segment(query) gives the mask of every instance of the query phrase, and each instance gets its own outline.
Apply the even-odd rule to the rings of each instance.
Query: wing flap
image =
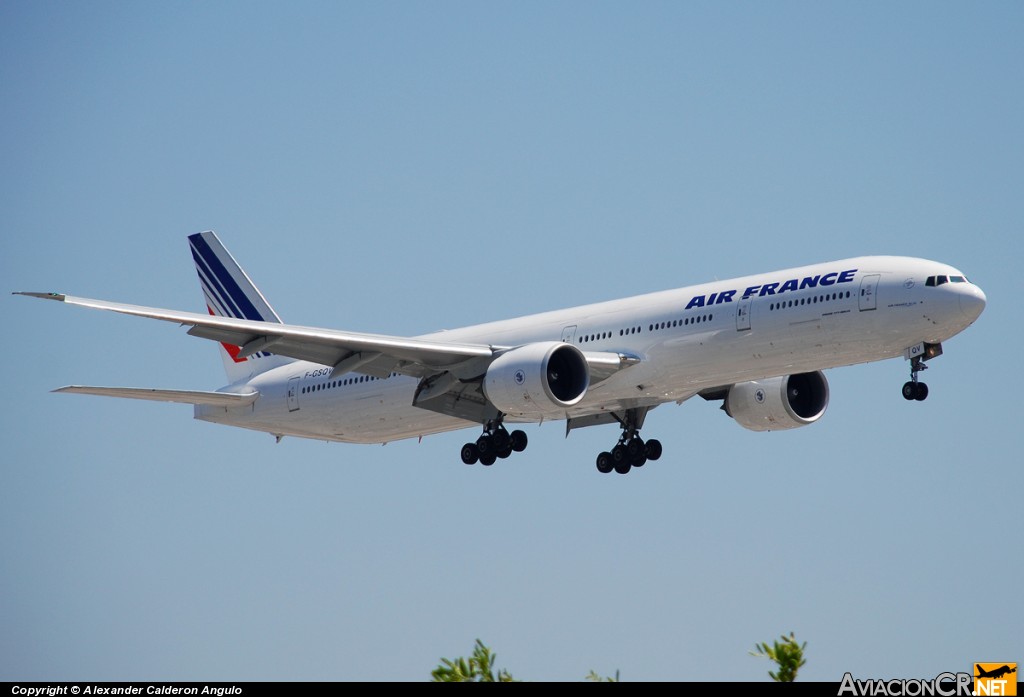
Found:
[[[59,388],[52,392],[59,393],[83,394],[154,401],[209,405],[221,407],[238,407],[252,405],[259,396],[259,392],[233,393],[185,390],[171,390],[144,388],[112,387],[103,387],[72,385]]]

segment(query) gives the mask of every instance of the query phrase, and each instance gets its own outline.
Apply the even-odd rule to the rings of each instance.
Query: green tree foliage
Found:
[[[585,679],[591,682],[606,683],[620,682],[619,671],[617,670],[614,677],[608,677],[599,675],[596,671],[591,670],[591,672],[587,675]]]
[[[496,655],[477,638],[472,655],[467,659],[462,657],[454,659],[441,659],[441,664],[432,673],[432,681],[437,682],[516,682],[512,676],[504,669],[495,671],[494,666]]]
[[[517,682],[508,671],[503,669],[496,671],[494,667],[496,656],[481,640],[477,638],[472,655],[468,658],[461,657],[454,659],[441,658],[441,663],[431,674],[433,682]],[[585,677],[590,682],[619,682],[619,674],[617,670],[614,677],[602,677],[593,670]]]
[[[769,671],[769,675],[775,682],[791,682],[795,680],[799,669],[805,665],[804,650],[806,646],[806,641],[801,645],[796,642],[794,632],[788,636],[782,635],[779,640],[775,641],[773,647],[764,642],[755,646],[755,651],[749,653],[753,656],[768,658],[777,664],[778,672]]]

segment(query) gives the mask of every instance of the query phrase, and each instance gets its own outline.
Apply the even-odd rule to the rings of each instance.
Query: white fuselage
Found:
[[[921,259],[900,257],[861,257],[559,310],[416,337],[510,348],[542,341],[565,341],[584,351],[617,352],[641,358],[640,362],[589,388],[584,398],[562,416],[568,418],[684,400],[704,389],[903,356],[906,350],[923,342],[935,345],[961,332],[978,317],[986,299],[980,289],[966,281],[926,287],[926,277],[940,275],[961,278],[960,272],[947,265]],[[330,378],[330,368],[301,360],[262,373],[244,384],[261,395],[251,406],[231,409],[197,405],[195,418],[277,434],[357,443],[380,443],[480,425],[412,405],[419,379],[401,375],[380,379],[356,373]]]

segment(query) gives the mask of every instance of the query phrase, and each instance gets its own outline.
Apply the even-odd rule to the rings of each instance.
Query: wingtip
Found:
[[[57,293],[35,292],[14,292],[11,294],[38,298],[55,300],[63,302],[66,297],[64,294]]]

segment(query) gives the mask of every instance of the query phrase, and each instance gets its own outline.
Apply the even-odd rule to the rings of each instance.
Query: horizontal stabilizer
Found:
[[[232,393],[188,390],[167,390],[144,388],[110,387],[98,387],[73,385],[59,388],[52,392],[65,393],[84,394],[155,401],[182,403],[197,405],[209,405],[221,407],[236,407],[252,405],[259,396],[259,392],[255,391],[240,394]]]

